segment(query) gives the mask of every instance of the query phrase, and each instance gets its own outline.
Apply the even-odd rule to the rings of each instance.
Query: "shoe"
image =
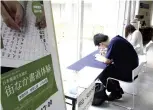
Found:
[[[114,92],[116,91],[117,93],[124,94],[124,92],[122,88],[121,87],[117,87],[119,88],[116,88]]]
[[[117,92],[110,92],[112,93],[108,96],[107,100],[110,101],[114,101],[114,100],[122,98],[122,94]]]
[[[120,86],[119,92],[120,90],[120,94],[124,94],[124,92],[122,88]]]

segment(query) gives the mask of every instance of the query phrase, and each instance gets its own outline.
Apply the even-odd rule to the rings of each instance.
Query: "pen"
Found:
[[[45,44],[46,42],[45,37],[43,40],[43,35],[40,35],[40,39],[41,39],[44,45],[45,50],[47,51],[47,48]]]

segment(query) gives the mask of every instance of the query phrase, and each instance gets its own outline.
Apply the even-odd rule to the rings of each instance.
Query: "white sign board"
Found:
[[[4,1],[1,4],[3,8],[1,12],[6,13],[7,11],[15,13],[10,15],[9,19],[6,23],[5,15],[7,15],[10,13],[2,15],[1,26],[1,41],[3,44],[1,47],[1,85],[1,105],[2,110],[66,110],[65,100],[63,91],[59,61],[58,56],[53,17],[51,5],[51,1],[39,1],[41,0],[36,1],[32,0],[33,1],[18,1],[16,0],[12,1]],[[7,22],[13,22],[15,25],[8,25]],[[16,17],[16,13],[21,17]],[[13,7],[17,8],[12,11]],[[15,26],[17,28],[12,28]]]
[[[91,105],[93,100],[95,89],[95,82],[93,82],[82,94],[78,97],[77,102],[77,110],[88,110],[88,109]]]

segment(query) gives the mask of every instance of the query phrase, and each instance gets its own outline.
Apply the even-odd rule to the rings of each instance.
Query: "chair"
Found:
[[[143,55],[138,55],[140,60],[143,60],[145,61],[144,69],[143,72],[146,72],[147,59],[147,52],[153,43],[153,41],[151,41],[147,44],[146,45],[143,50]],[[145,59],[146,60],[144,60],[144,59]]]
[[[122,82],[129,83],[134,83],[134,82],[138,77],[139,73],[140,73],[142,68],[145,63],[146,62],[140,62],[138,67],[133,70],[132,75],[132,81],[130,82],[123,81],[119,79],[117,79],[110,77],[107,79],[106,88],[108,84],[108,82],[110,79],[116,80]],[[130,93],[124,92],[130,95],[132,95],[133,99],[133,101],[132,105],[133,103],[132,107],[129,107],[121,105],[116,103],[110,102],[109,101],[107,102],[117,106],[128,109],[129,110],[133,110],[134,109],[135,101],[134,103],[135,99],[134,101],[136,95],[135,90],[135,85],[133,84],[133,93]]]

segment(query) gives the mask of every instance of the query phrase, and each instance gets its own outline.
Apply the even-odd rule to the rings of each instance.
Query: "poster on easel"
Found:
[[[57,49],[55,33],[53,21],[53,18],[51,5],[51,1],[17,1],[1,1],[1,33],[0,31],[1,37],[1,106],[0,110],[66,110],[65,101],[63,90],[62,82]]]

